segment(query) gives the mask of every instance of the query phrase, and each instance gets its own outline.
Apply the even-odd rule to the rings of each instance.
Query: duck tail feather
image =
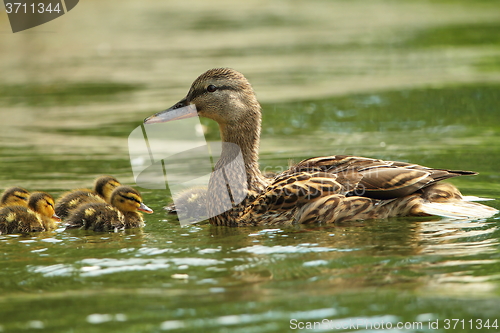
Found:
[[[421,208],[422,211],[427,214],[434,215],[456,219],[480,219],[492,217],[499,212],[497,209],[484,205],[472,202],[462,201],[453,201],[451,202],[428,202],[422,203]]]

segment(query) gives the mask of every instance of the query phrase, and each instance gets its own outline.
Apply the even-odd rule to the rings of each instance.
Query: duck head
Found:
[[[133,188],[129,186],[118,186],[113,192],[111,196],[111,204],[118,209],[123,212],[134,212],[141,211],[147,213],[153,213],[153,210],[144,204],[141,196],[139,192]]]
[[[115,188],[121,185],[117,179],[111,176],[101,176],[95,180],[94,186],[94,190],[97,194],[103,198],[109,203],[111,198],[111,195]]]
[[[20,187],[12,187],[5,190],[0,198],[0,206],[10,206],[17,205],[27,207],[28,203],[29,195],[30,195],[28,191]]]
[[[54,207],[55,205],[53,197],[49,194],[44,192],[35,192],[30,195],[28,203],[28,207],[32,210],[36,212],[45,217],[52,218],[53,220],[60,221],[60,217],[56,215]]]
[[[240,73],[232,69],[226,68],[218,68],[209,70],[198,77],[192,84],[185,98],[181,100],[168,109],[158,113],[145,119],[145,124],[157,123],[197,116],[208,118],[216,121],[222,126],[226,125],[235,126],[246,122],[250,119],[260,118],[260,106],[257,100],[254,92],[248,80]]]
[[[246,78],[242,74],[235,70],[227,68],[218,68],[209,70],[201,75],[194,81],[185,98],[168,109],[155,114],[145,119],[144,123],[149,124],[166,122],[186,118],[198,116],[211,119],[218,122],[222,141],[237,145],[241,151],[244,161],[249,183],[253,182],[262,183],[262,177],[258,168],[258,152],[260,140],[261,120],[261,109],[252,87]],[[224,145],[220,161],[224,159]]]

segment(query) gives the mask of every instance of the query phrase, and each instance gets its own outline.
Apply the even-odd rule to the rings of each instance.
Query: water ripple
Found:
[[[138,271],[152,271],[171,268],[172,265],[178,268],[187,268],[190,266],[212,266],[225,263],[216,259],[195,258],[158,258],[152,259],[136,258],[120,259],[104,258],[100,259],[94,258],[87,258],[75,263],[75,265],[58,264],[45,266],[29,266],[28,271],[41,274],[46,277],[65,276],[69,276],[74,274],[78,274],[82,277],[92,277],[123,272]]]
[[[313,246],[317,244],[307,244],[305,243],[294,246],[290,245],[286,246],[280,246],[282,245],[273,246],[255,245],[233,250],[235,252],[244,252],[256,254],[272,254],[295,253],[328,252],[334,251],[339,252],[353,251],[357,249],[344,249],[325,247]]]

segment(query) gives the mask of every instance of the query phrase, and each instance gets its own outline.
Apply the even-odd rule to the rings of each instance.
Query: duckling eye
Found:
[[[28,199],[27,198],[20,195],[15,194],[13,195],[19,199],[26,201],[28,201]]]
[[[206,90],[209,92],[215,92],[217,89],[218,88],[214,85],[211,84],[207,86]]]

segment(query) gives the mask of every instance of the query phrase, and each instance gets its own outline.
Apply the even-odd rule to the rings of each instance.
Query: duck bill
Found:
[[[195,104],[190,104],[186,105],[187,102],[184,100],[180,101],[180,102],[168,109],[157,113],[149,117],[144,120],[144,124],[150,124],[167,122],[177,120],[194,117],[198,116],[197,110]]]
[[[57,215],[55,213],[52,215],[52,219],[56,221],[61,221],[61,218]]]
[[[138,209],[138,210],[149,214],[153,213],[153,210],[147,206],[143,203],[141,203]]]

